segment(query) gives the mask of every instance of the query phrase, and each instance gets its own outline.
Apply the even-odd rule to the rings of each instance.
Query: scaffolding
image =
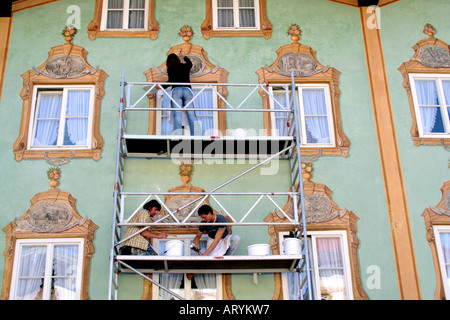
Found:
[[[195,83],[202,87],[190,103],[183,107],[176,103],[161,83],[145,82],[126,82],[124,72],[122,73],[118,131],[111,247],[110,254],[108,299],[118,299],[119,279],[121,273],[134,273],[139,275],[177,299],[185,299],[146,275],[150,273],[213,273],[217,274],[294,272],[298,274],[301,299],[313,299],[305,211],[301,171],[300,128],[296,97],[296,89],[293,73],[289,84],[265,84]],[[301,255],[278,255],[250,256],[238,255],[218,257],[202,256],[144,256],[120,255],[119,248],[124,241],[142,231],[152,227],[198,227],[201,223],[190,218],[197,214],[197,210],[206,199],[210,199],[228,216],[228,222],[220,225],[235,226],[288,226],[294,230],[293,235],[302,240]],[[203,136],[130,134],[127,127],[128,112],[171,111],[175,110],[196,111],[194,107],[195,101],[204,90],[210,90],[225,103],[225,108],[203,108],[201,111],[253,113],[276,112],[286,115],[287,130],[285,135],[231,136]],[[161,192],[153,190],[146,192],[124,191],[125,169],[126,160],[130,158],[162,158],[192,159],[205,156],[204,149],[213,144],[219,147],[213,157],[228,157],[231,149],[232,156],[245,159],[256,158],[257,164],[206,192]],[[290,192],[221,192],[222,188],[272,161],[282,159],[289,161]],[[160,203],[166,214],[161,218],[151,223],[136,224],[129,221],[149,199],[155,199]],[[250,221],[256,207],[263,199],[269,201],[285,219],[281,222]],[[232,197],[247,197],[257,198],[246,212],[240,218],[230,213],[222,199]],[[138,106],[150,94],[155,93],[156,89],[162,90],[171,101],[172,110],[159,106],[152,108]],[[251,90],[237,105],[233,105],[223,97],[217,88],[221,87]],[[251,100],[251,96],[260,92],[267,94],[278,108],[266,109],[258,107],[245,107],[246,102]],[[125,218],[125,200],[133,195],[146,198],[129,217]],[[177,196],[188,196],[190,201],[175,209],[171,209],[165,204],[164,197]],[[293,205],[293,214],[289,216],[276,201],[276,197],[284,197],[291,200]],[[288,106],[282,105],[274,98],[270,86],[283,88]],[[143,228],[126,239],[121,238],[121,228],[126,226],[138,226]],[[188,211],[187,215],[180,218],[177,213],[184,209]],[[132,88],[140,88],[139,94],[132,92]],[[180,153],[175,150],[189,150]]]

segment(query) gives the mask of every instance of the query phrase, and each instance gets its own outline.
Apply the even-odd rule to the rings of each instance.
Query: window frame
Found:
[[[255,20],[256,28],[217,28],[217,8],[217,0],[205,0],[205,9],[206,7],[205,19],[201,26],[201,31],[204,38],[208,39],[211,37],[242,37],[251,36],[262,37],[269,39],[272,33],[272,25],[268,19],[266,5],[266,0],[254,0],[259,3],[254,7],[257,8],[258,13],[255,12]]]
[[[306,83],[302,84],[295,84],[298,92],[296,96],[297,100],[297,106],[300,117],[300,123],[301,131],[300,136],[301,140],[299,145],[306,148],[331,148],[336,147],[335,140],[335,128],[333,124],[334,122],[331,97],[329,84],[325,83]],[[323,89],[326,106],[327,115],[327,121],[330,143],[307,143],[306,124],[306,117],[304,112],[303,89]],[[278,132],[280,131],[276,126],[275,112],[270,112],[271,130],[273,136],[278,136]],[[270,108],[273,110],[275,106],[274,100],[271,96],[269,100]],[[273,97],[276,85],[269,86],[269,91]]]
[[[222,27],[218,26],[218,14],[219,10],[218,4],[218,0],[212,0],[213,10],[213,30],[217,31],[222,30],[260,30],[260,17],[259,8],[260,8],[259,4],[260,0],[254,0],[254,5],[252,8],[256,11],[254,12],[255,26],[253,27],[242,27],[238,24],[240,24],[240,16],[239,14],[240,8],[247,8],[245,7],[239,7],[239,0],[233,0],[233,8],[232,6],[233,14],[233,27]]]
[[[92,129],[94,109],[95,87],[94,85],[63,85],[59,86],[49,85],[36,85],[33,89],[33,95],[31,115],[29,127],[30,125],[27,148],[31,150],[61,150],[84,149],[90,149],[92,146]],[[87,138],[86,145],[63,145],[67,104],[67,98],[68,92],[72,89],[86,89],[90,90],[88,120],[87,129]],[[60,92],[62,88],[63,97],[62,95],[62,103],[61,107],[57,142],[55,146],[35,146],[33,145],[36,128],[37,116],[40,97],[40,89],[42,93],[49,92]],[[52,91],[46,89],[56,89]],[[45,88],[45,91],[41,90]]]
[[[129,18],[130,12],[133,8],[130,8],[130,0],[124,0],[124,7],[119,11],[123,11],[122,24],[122,28],[107,28],[106,23],[107,25],[108,10],[109,12],[108,4],[109,0],[104,0],[102,10],[102,16],[101,20],[100,31],[123,31],[121,32],[148,31],[148,19],[149,5],[149,1],[145,0],[144,13],[144,28],[129,28]]]
[[[450,225],[434,225],[433,230],[435,237],[435,241],[437,254],[439,265],[442,281],[442,285],[444,290],[444,294],[446,299],[450,299],[450,285],[448,280],[450,276],[447,272],[447,269],[446,269],[440,236],[441,233],[450,233]]]
[[[146,0],[146,8],[144,28],[142,29],[105,29],[106,23],[106,16],[107,0],[95,0],[94,16],[87,29],[89,39],[93,40],[99,37],[147,37],[153,40],[157,38],[159,31],[159,25],[155,18],[155,0]]]
[[[318,262],[316,244],[317,238],[334,238],[338,237],[340,240],[341,253],[343,254],[343,263],[345,291],[348,295],[347,300],[353,300],[354,298],[352,283],[352,276],[350,258],[350,251],[348,245],[348,240],[347,231],[343,230],[328,230],[324,231],[307,231],[308,239],[308,245],[310,246],[311,268],[313,270],[312,281],[314,295],[314,299],[321,300],[321,296],[320,291],[316,289],[320,287],[320,282],[318,266],[315,264]],[[289,281],[286,273],[283,273],[282,278],[282,287],[283,299],[289,299]],[[283,231],[285,232],[279,232],[279,251],[284,253],[283,241],[285,236],[289,236],[289,232]]]
[[[446,102],[445,95],[443,91],[442,84],[443,79],[450,81],[450,74],[437,74],[429,73],[431,74],[421,73],[409,73],[409,80],[411,88],[411,92],[414,106],[414,114],[417,124],[418,133],[420,138],[428,138],[437,139],[450,138],[450,121],[448,113],[445,109],[450,108],[450,106],[446,106]],[[423,130],[422,118],[418,101],[417,91],[415,83],[416,80],[431,80],[435,81],[437,91],[440,102],[439,108],[439,112],[441,112],[445,133],[425,133]]]
[[[55,245],[64,244],[73,244],[78,246],[77,268],[76,279],[76,291],[74,300],[78,300],[81,298],[83,270],[84,246],[84,238],[49,238],[45,239],[16,239],[16,248],[14,256],[13,268],[11,280],[10,299],[16,300],[16,296],[18,287],[21,253],[24,246],[30,245],[39,246],[46,246],[47,253],[46,258],[45,269],[46,269],[44,277],[43,300],[49,300],[50,296],[50,284],[52,277],[48,267],[52,265],[54,253],[53,248],[54,250]]]
[[[196,234],[180,234],[176,236],[176,240],[182,240],[184,243],[184,256],[191,256],[192,252],[190,246]],[[216,300],[223,300],[223,283],[222,274],[214,274],[216,277]],[[192,290],[191,286],[192,280],[187,279],[186,274],[183,274],[184,280],[185,288],[181,289],[184,291],[181,293],[176,293],[188,299],[192,299],[191,294]],[[152,245],[157,252],[161,242],[175,240],[170,238],[164,239],[160,239],[154,238]],[[159,300],[159,287],[153,285],[152,296],[152,300]],[[159,273],[153,274],[153,279],[159,283]],[[199,241],[207,241],[208,236],[203,234]],[[186,284],[190,284],[187,287]]]

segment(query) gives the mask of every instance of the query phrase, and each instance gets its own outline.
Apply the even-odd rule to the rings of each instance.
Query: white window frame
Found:
[[[160,245],[160,241],[180,240],[184,242],[184,255],[187,256],[194,255],[193,251],[190,248],[190,246],[195,236],[196,235],[179,235],[173,239],[153,239],[153,248],[158,252]],[[192,299],[191,295],[191,280],[187,279],[186,273],[184,276],[184,285],[183,292],[175,292],[186,299]],[[222,289],[222,274],[216,274],[216,300],[223,300]],[[153,286],[152,295],[152,300],[159,300],[159,290],[163,290],[156,286]],[[155,273],[157,274],[153,274],[153,277],[156,282],[159,282],[159,274]],[[207,241],[208,235],[203,235],[199,241]]]
[[[297,89],[298,93],[297,98],[297,104],[298,112],[300,119],[300,145],[303,147],[321,148],[323,147],[327,148],[335,147],[335,132],[332,106],[331,101],[330,88],[328,84],[296,84]],[[324,92],[327,114],[327,120],[328,128],[330,136],[330,143],[308,143],[307,140],[306,125],[306,121],[304,111],[304,106],[302,92],[303,89],[322,89]],[[279,131],[276,125],[275,112],[271,112],[272,135],[277,136]],[[269,91],[273,96],[273,90],[278,87],[282,88],[282,85],[274,85],[269,87]],[[275,103],[273,98],[270,98],[269,101],[271,109],[275,109]],[[283,87],[282,92],[286,91]]]
[[[342,253],[344,266],[344,277],[345,289],[348,295],[348,300],[354,300],[352,281],[352,277],[350,259],[350,253],[348,245],[347,232],[343,230],[331,230],[329,231],[307,231],[308,239],[311,239],[311,246],[312,250],[309,251],[310,261],[310,268],[313,269],[311,282],[314,289],[314,299],[321,300],[319,271],[317,265],[317,255],[316,244],[317,238],[323,238],[330,237],[334,238],[339,237]],[[289,299],[289,286],[287,274],[283,272],[282,277],[282,281],[283,295],[284,299]],[[279,251],[282,255],[284,253],[283,241],[285,237],[289,236],[289,232],[279,232]]]
[[[42,296],[44,300],[48,300],[50,296],[52,274],[53,254],[53,249],[55,245],[78,245],[78,259],[76,268],[77,271],[75,276],[76,280],[75,300],[79,300],[81,295],[82,277],[83,273],[84,243],[84,238],[63,238],[59,239],[16,239],[13,269],[11,282],[10,297],[11,300],[15,301],[18,287],[20,264],[20,260],[23,246],[47,246],[46,262],[45,269],[43,292]]]
[[[161,121],[163,117],[169,117],[167,116],[163,116],[161,110],[156,110],[156,135],[161,135]],[[219,129],[218,112],[213,111],[213,129],[214,135],[219,134]],[[212,90],[212,108],[217,110],[218,106],[217,92],[209,88],[205,90]],[[195,84],[191,84],[192,89],[202,89],[205,85]],[[161,98],[157,97],[156,108],[162,108],[162,102]],[[191,133],[186,127],[184,134],[188,135]],[[196,99],[193,101],[194,105],[191,104],[188,108],[194,108]],[[194,92],[194,99],[196,95]],[[200,117],[206,117],[204,116],[197,116]],[[168,89],[165,90],[169,92]],[[201,111],[201,109],[198,110]]]
[[[103,0],[102,16],[100,28],[100,31],[148,31],[148,21],[149,1],[145,0],[144,21],[144,28],[128,28],[129,20],[129,14],[130,10],[134,10],[129,8],[130,0],[124,0],[124,8],[122,9],[123,15],[122,28],[107,28],[108,4],[108,0]]]
[[[61,86],[53,85],[38,85],[34,87],[32,106],[29,129],[28,136],[28,144],[27,149],[32,150],[56,150],[90,149],[92,144],[92,131],[94,107],[95,89],[95,85],[65,85]],[[61,92],[61,88],[63,94],[60,115],[60,122],[57,143],[55,146],[33,146],[37,120],[37,110],[39,103],[40,94],[39,89],[47,89],[46,91],[41,91],[44,93],[53,91],[48,91],[48,89],[55,89],[53,92]],[[72,89],[84,89],[90,91],[88,122],[86,145],[63,145],[64,139],[65,122],[67,103],[67,92]]]
[[[450,226],[448,225],[436,225],[432,227],[434,232],[437,251],[440,270],[446,299],[449,300],[450,298],[450,284],[448,280],[447,280],[449,276],[447,273],[446,265],[445,264],[444,255],[442,249],[442,245],[440,237],[441,232],[442,233],[450,233]]]
[[[233,5],[234,27],[218,27],[218,6],[217,4],[218,0],[212,0],[213,8],[213,30],[260,30],[260,5],[259,0],[254,0],[255,20],[255,27],[239,27],[239,0],[233,0]]]
[[[413,101],[419,136],[423,138],[436,138],[441,139],[450,137],[450,122],[445,101],[445,96],[442,87],[442,80],[446,80],[450,81],[450,74],[413,74],[409,74],[409,79]],[[438,91],[438,95],[440,103],[440,110],[441,114],[444,124],[445,133],[424,133],[423,129],[423,125],[418,101],[417,92],[415,84],[415,79],[420,80],[434,80]]]

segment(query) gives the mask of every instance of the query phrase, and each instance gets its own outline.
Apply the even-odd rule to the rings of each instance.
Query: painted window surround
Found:
[[[155,0],[146,0],[148,8],[148,14],[146,18],[147,21],[146,30],[102,30],[102,17],[107,13],[104,9],[104,3],[108,0],[96,0],[95,4],[94,15],[93,20],[89,24],[87,30],[89,38],[93,40],[98,37],[147,37],[153,40],[156,39],[159,32],[159,26],[155,18]]]

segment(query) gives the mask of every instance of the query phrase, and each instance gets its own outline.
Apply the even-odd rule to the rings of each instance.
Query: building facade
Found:
[[[289,87],[294,81],[300,132],[299,142],[303,166],[303,184],[311,267],[311,285],[315,299],[450,299],[450,191],[448,154],[450,143],[450,25],[446,16],[447,1],[400,0],[396,1],[258,0],[239,1],[201,0],[185,2],[177,0],[78,0],[13,0],[10,15],[0,18],[0,79],[0,136],[2,175],[0,224],[4,232],[0,245],[4,258],[0,264],[2,299],[110,299],[114,213],[118,166],[123,165],[118,154],[119,127],[124,113],[118,111],[123,101],[135,103],[135,111],[126,113],[127,134],[150,138],[148,149],[134,156],[129,145],[119,184],[132,193],[123,197],[122,212],[128,218],[151,194],[172,209],[185,204],[186,197],[174,200],[164,192],[202,192],[212,190],[244,172],[244,176],[220,188],[225,193],[283,193],[292,187],[290,161],[275,159],[247,173],[257,162],[252,157],[241,159],[227,150],[219,157],[206,157],[204,148],[190,172],[165,150],[153,138],[171,135],[169,116],[163,108],[166,104],[150,85],[167,81],[165,67],[166,55],[184,50],[195,64],[190,76],[199,109],[215,109],[198,112],[204,136],[237,137],[241,135],[263,141],[289,136],[292,120],[281,110],[288,105]],[[187,299],[297,299],[302,295],[289,273],[246,273],[216,274],[191,281],[183,275],[151,274],[150,278],[165,284]],[[270,223],[287,221],[294,213],[289,197],[258,199],[256,195],[245,198],[223,195],[208,199],[214,210],[239,221],[251,211],[254,225],[232,225],[232,232],[242,237],[236,256],[247,256],[247,247],[253,244],[269,244],[272,255],[283,255],[283,239],[293,228]],[[118,276],[117,299],[165,299],[171,297],[137,273]],[[197,229],[169,225],[161,229],[182,240],[187,249]],[[227,112],[229,108],[240,104],[268,112]],[[123,77],[131,91],[121,95]],[[164,241],[154,240],[153,246],[164,251]],[[182,34],[189,25],[194,34]]]

